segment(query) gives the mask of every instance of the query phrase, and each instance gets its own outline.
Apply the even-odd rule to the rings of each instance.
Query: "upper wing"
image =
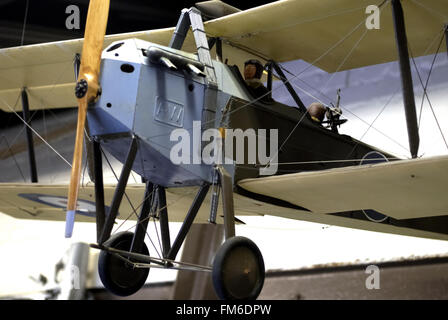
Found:
[[[2,49],[0,49],[0,109],[7,112],[23,110],[20,97],[22,88],[26,87],[28,94],[30,110],[73,107],[77,105],[76,99],[74,94],[75,82],[73,61],[76,54],[82,52],[83,39],[70,40]],[[105,36],[104,48],[116,41],[132,38],[136,38],[167,46],[175,28],[163,29]],[[224,44],[223,49],[226,53],[229,64],[242,64],[246,60],[250,58],[250,54],[234,47]],[[191,32],[189,32],[182,49],[189,52],[196,52],[196,46]]]
[[[76,106],[77,102],[74,94],[75,82],[73,62],[76,53],[82,53],[83,39],[72,40],[55,42],[2,49],[0,51],[0,109],[10,113],[11,109],[21,110],[20,93],[23,87],[27,87],[30,109],[63,108]],[[106,36],[104,46],[105,47],[115,41],[131,38],[139,38],[163,44],[168,44],[173,29],[161,29],[147,32],[138,32]]]
[[[275,2],[206,22],[205,27],[208,36],[221,37],[223,41],[223,53],[229,64],[241,65],[246,59],[254,57],[249,52],[266,59],[273,59],[279,62],[302,59],[330,72],[337,71],[396,60],[397,56],[390,2],[381,5],[380,30],[368,30],[364,24],[367,18],[366,7],[373,4],[380,5],[384,0],[298,0]],[[23,87],[28,87],[30,109],[70,107],[75,106],[73,63],[74,55],[81,52],[83,39],[72,40],[4,49],[0,49],[0,109],[6,111],[21,110],[20,92]],[[409,46],[414,56],[429,54],[436,52],[437,44],[434,40],[448,20],[448,6],[446,0],[404,0],[403,5]],[[167,46],[175,28],[162,29],[105,36],[105,47],[114,41],[131,38],[138,38]],[[182,49],[191,52],[197,51],[190,31]]]
[[[302,59],[329,72],[333,72],[397,60],[397,52],[391,6],[390,1],[380,0],[290,0],[288,1],[279,1],[220,18],[210,22],[206,26],[207,33],[215,36],[219,36],[235,45],[243,47],[280,62]],[[438,41],[434,41],[436,36],[442,37],[444,26],[448,21],[448,0],[402,0],[408,43],[413,56],[429,55],[436,52]],[[366,14],[366,8],[371,5],[380,6],[379,29],[367,30],[366,21],[370,14]],[[446,47],[440,49],[446,52]]]
[[[435,157],[410,160],[403,160],[371,165],[367,165],[291,174],[253,179],[246,179],[239,182],[239,186],[251,192],[283,200],[308,209],[312,212],[322,214],[351,211],[365,209],[373,209],[397,220],[448,215],[448,198],[445,193],[448,188],[448,156]]]

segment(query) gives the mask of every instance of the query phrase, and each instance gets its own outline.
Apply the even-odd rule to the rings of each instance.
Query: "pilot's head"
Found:
[[[321,123],[324,119],[326,111],[326,110],[325,106],[321,103],[317,102],[312,102],[308,108],[308,111],[312,119],[317,122]]]
[[[257,79],[261,79],[263,70],[263,66],[260,61],[255,59],[252,59],[245,62],[244,75],[245,80],[248,80],[256,78]]]

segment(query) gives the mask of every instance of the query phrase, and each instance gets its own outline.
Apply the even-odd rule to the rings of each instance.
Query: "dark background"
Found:
[[[28,0],[28,10],[25,29],[24,44],[30,44],[70,39],[83,37],[84,27],[89,0]],[[181,10],[193,6],[197,1],[177,1],[171,0],[161,1],[111,0],[107,34],[111,34],[154,29],[175,26]],[[27,0],[0,0],[0,48],[20,46],[27,3]],[[65,12],[68,5],[78,5],[81,15],[81,24],[79,30],[67,30],[64,23],[69,15]],[[274,1],[259,0],[243,1],[228,0],[224,2],[243,10],[268,3]]]

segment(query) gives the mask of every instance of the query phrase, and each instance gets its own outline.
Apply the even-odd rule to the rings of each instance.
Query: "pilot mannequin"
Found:
[[[260,61],[255,59],[252,59],[245,62],[244,73],[244,79],[250,90],[252,95],[256,98],[264,97],[261,100],[265,102],[274,101],[268,96],[269,90],[262,84],[261,79],[263,70],[263,66]]]

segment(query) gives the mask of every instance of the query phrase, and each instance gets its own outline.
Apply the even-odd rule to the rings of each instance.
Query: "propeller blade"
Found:
[[[99,91],[99,85],[98,80],[101,60],[101,56],[106,29],[109,10],[109,0],[90,0],[86,24],[79,76],[75,91],[78,99],[78,119],[70,183],[68,197],[66,221],[65,237],[68,238],[72,237],[81,174],[84,132],[88,104],[94,100],[98,95]]]

